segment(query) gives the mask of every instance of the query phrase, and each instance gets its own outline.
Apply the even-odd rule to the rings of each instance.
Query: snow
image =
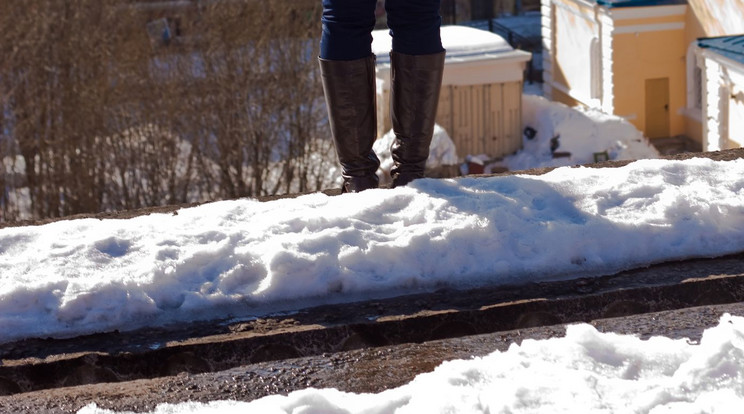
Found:
[[[448,59],[470,56],[510,52],[514,50],[505,39],[498,35],[485,30],[481,30],[465,26],[442,26],[441,33],[442,45],[447,52]],[[392,38],[389,34],[389,30],[381,29],[372,32],[373,39],[372,48],[372,52],[377,56],[379,61],[386,61],[389,52],[392,48]]]
[[[495,161],[484,154],[458,154],[456,147],[446,130],[436,124],[427,162],[426,169],[435,169],[442,166],[455,165],[471,160],[484,165],[486,174],[500,166],[509,170],[516,171],[533,168],[571,166],[596,162],[595,155],[606,155],[607,160],[634,160],[659,158],[660,154],[634,125],[619,116],[606,114],[598,110],[573,107],[557,102],[550,101],[539,95],[541,91],[541,84],[527,84],[522,99],[522,122],[524,129],[528,127],[536,130],[533,138],[523,137],[523,148],[516,153]],[[376,141],[373,148],[381,161],[379,174],[382,183],[390,182],[389,174],[393,164],[390,148],[395,138],[392,130]],[[558,137],[555,151],[551,150],[551,139]],[[555,157],[554,153],[566,153],[567,156]]]
[[[552,167],[591,163],[595,162],[595,154],[606,152],[609,160],[629,160],[659,158],[658,152],[635,126],[621,117],[606,114],[596,109],[573,108],[563,104],[549,101],[543,97],[525,93],[522,107],[523,125],[536,129],[536,136],[531,139],[525,138],[523,142],[524,148],[519,153],[507,157],[501,164],[514,171],[542,167]],[[571,156],[554,158],[550,140],[558,136],[558,146],[555,151],[567,153]]]
[[[458,288],[598,276],[669,260],[717,256],[744,251],[744,160],[724,161],[697,158],[684,161],[643,159],[620,168],[561,167],[546,174],[417,181],[407,187],[331,197],[320,193],[268,202],[247,199],[215,202],[166,214],[153,214],[125,220],[75,219],[43,225],[0,229],[0,343],[34,337],[63,337],[200,320],[246,319],[318,304],[345,302],[436,290],[444,286]],[[696,344],[661,337],[648,340],[598,332],[588,325],[571,325],[565,338],[526,342],[483,358],[449,362],[399,388],[372,395],[310,389],[247,403],[231,402],[193,403],[160,406],[156,412],[374,413],[439,412],[565,412],[582,406],[593,412],[731,412],[744,401],[744,319],[727,315]],[[657,155],[627,122],[591,111],[579,111],[525,95],[525,123],[538,131],[532,140],[525,139],[525,149],[505,161],[511,165],[545,166],[568,161],[552,157],[550,138],[560,134],[559,151],[570,151],[572,165],[605,150],[612,159]],[[107,413],[92,404],[81,413]]]
[[[268,202],[247,199],[217,202],[180,210],[175,214],[155,214],[124,220],[81,219],[56,222],[41,226],[0,229],[0,342],[33,337],[60,337],[200,319],[247,317],[319,303],[331,303],[432,290],[442,286],[467,287],[605,274],[667,260],[741,252],[744,245],[744,160],[717,162],[706,158],[685,161],[642,160],[618,169],[560,168],[542,176],[514,176],[441,180],[425,179],[405,188],[375,190],[333,197],[321,193]]]
[[[439,125],[435,123],[429,154],[425,168],[428,170],[451,165],[458,165],[460,161],[457,155],[456,147],[446,130]],[[381,163],[377,173],[380,178],[381,185],[392,183],[390,172],[394,164],[392,157],[391,148],[395,139],[395,135],[392,129],[375,141],[373,148]]]
[[[644,340],[631,336],[599,332],[589,324],[568,325],[566,337],[543,340],[526,340],[520,345],[513,344],[506,352],[495,352],[484,357],[444,362],[432,372],[419,375],[408,384],[376,394],[353,394],[331,389],[307,389],[293,392],[288,395],[273,395],[250,402],[218,401],[206,404],[190,402],[176,405],[164,404],[158,406],[153,413],[234,413],[253,412],[266,414],[311,413],[398,413],[544,413],[567,412],[616,413],[739,413],[744,399],[744,318],[724,315],[717,326],[705,331],[699,344],[659,337]],[[112,414],[92,404],[79,411],[80,414]]]

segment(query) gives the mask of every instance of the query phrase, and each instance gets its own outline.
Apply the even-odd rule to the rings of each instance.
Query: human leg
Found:
[[[328,60],[352,60],[365,58],[372,54],[371,49],[372,38],[371,33],[375,25],[375,16],[376,0],[322,0],[323,10],[321,19],[322,27],[320,46],[320,58]]]
[[[378,179],[376,173],[380,163],[372,149],[376,136],[376,109],[375,58],[371,51],[371,32],[374,28],[376,0],[323,0],[321,51],[319,59],[320,70],[331,130],[344,181],[342,192],[356,192],[378,187]]]
[[[424,55],[445,52],[441,42],[440,31],[441,22],[440,9],[440,0],[386,0],[385,7],[387,14],[387,21],[392,39],[392,48],[394,52],[412,55]]]
[[[423,177],[434,127],[444,66],[445,52],[441,44],[440,31],[439,0],[387,0],[388,23],[393,39],[393,49],[391,53],[391,116],[395,138],[391,149],[394,165],[391,171],[394,187],[408,184],[412,180]]]

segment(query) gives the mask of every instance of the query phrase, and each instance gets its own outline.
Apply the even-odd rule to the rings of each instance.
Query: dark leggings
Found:
[[[330,60],[353,60],[367,57],[372,54],[371,47],[372,38],[371,33],[375,25],[376,0],[323,0],[322,33],[320,48],[320,58]],[[392,49],[396,52],[411,55],[421,55],[438,53],[444,51],[440,37],[441,18],[439,12],[441,0],[386,0],[385,8],[387,13],[387,20],[392,38]]]

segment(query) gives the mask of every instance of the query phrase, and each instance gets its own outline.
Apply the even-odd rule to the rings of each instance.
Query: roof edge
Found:
[[[688,4],[687,0],[594,0],[598,4],[610,8],[640,7],[653,6],[678,5],[686,5]]]

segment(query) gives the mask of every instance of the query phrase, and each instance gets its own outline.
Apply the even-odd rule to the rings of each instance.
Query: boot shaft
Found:
[[[435,123],[444,67],[445,52],[426,55],[409,55],[391,52],[391,117],[394,132],[396,136],[391,151],[393,156],[394,166],[391,172],[394,186],[404,185],[416,178],[423,178]]]
[[[319,59],[320,71],[329,119],[329,123],[344,182],[344,191],[354,192],[377,187],[377,172],[380,162],[372,149],[376,136],[377,121],[376,106],[375,67],[375,55],[366,58],[348,61],[339,61]]]

